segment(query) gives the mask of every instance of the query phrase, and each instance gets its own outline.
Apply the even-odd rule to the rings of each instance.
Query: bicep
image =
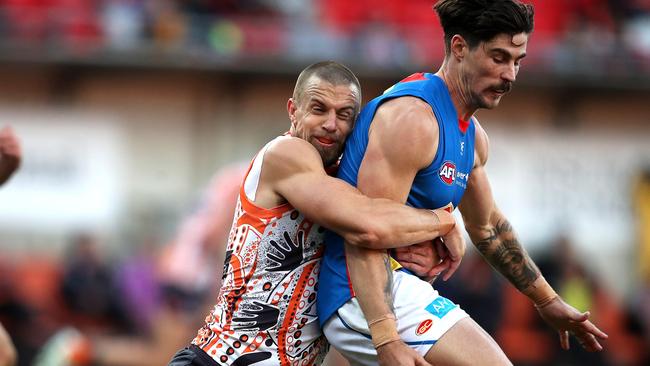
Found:
[[[293,138],[279,141],[270,147],[264,155],[262,171],[258,193],[263,187],[263,192],[267,193],[272,192],[274,196],[282,197],[282,202],[287,202],[310,219],[337,232],[348,230],[354,218],[353,210],[356,206],[365,207],[369,203],[355,188],[341,180],[330,176],[324,170],[321,157],[312,145],[303,140]]]
[[[361,192],[369,197],[380,197],[387,198],[403,204],[406,200],[417,169],[409,169],[405,166],[400,166],[400,160],[391,154],[393,153],[382,148],[380,141],[374,141],[371,139],[359,170],[357,187]]]
[[[277,190],[294,207],[306,216],[320,224],[340,234],[353,229],[355,221],[371,203],[369,199],[363,196],[358,190],[342,180],[329,176],[323,171],[307,171],[292,175],[278,183]]]

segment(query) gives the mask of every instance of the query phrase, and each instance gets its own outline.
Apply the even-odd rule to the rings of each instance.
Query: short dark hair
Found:
[[[315,76],[334,85],[347,85],[352,84],[357,88],[359,95],[359,102],[361,102],[361,91],[360,82],[352,71],[344,65],[335,61],[321,61],[308,66],[299,75],[294,88],[293,97],[294,101],[300,101],[307,82],[312,76]]]
[[[479,43],[491,40],[496,36],[503,33],[514,35],[520,33],[531,33],[534,26],[534,9],[532,5],[523,3],[517,0],[440,0],[433,6],[439,17],[445,34],[445,48],[446,54],[450,53],[451,40],[455,34],[461,35],[467,42],[470,48],[475,48]]]

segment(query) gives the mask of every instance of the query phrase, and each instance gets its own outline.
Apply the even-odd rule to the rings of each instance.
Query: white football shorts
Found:
[[[403,341],[424,357],[431,347],[442,337],[445,332],[462,319],[469,316],[459,306],[448,299],[439,295],[430,284],[414,276],[398,270],[393,272],[393,298],[399,333]],[[354,365],[377,365],[377,354],[372,342],[366,319],[355,297],[348,301],[326,322],[323,330],[329,342],[333,346]]]

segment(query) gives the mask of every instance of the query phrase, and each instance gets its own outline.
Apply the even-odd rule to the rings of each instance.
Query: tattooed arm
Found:
[[[471,218],[466,226],[470,237],[479,251],[488,262],[503,275],[519,290],[523,292],[540,276],[540,271],[522,246],[519,242],[515,232],[505,216],[495,207],[491,221],[495,223],[486,225],[488,226],[472,225]]]
[[[583,347],[590,351],[598,351],[602,349],[598,340],[606,339],[607,335],[601,331],[588,320],[589,312],[581,313],[566,303],[557,295],[546,281],[535,264],[521,244],[510,223],[494,202],[488,178],[484,168],[488,153],[488,140],[484,130],[476,123],[475,164],[470,177],[467,188],[459,207],[464,219],[466,229],[472,241],[485,259],[520,291],[529,297],[535,304],[542,318],[559,332],[562,348],[569,349],[569,332],[575,335]]]

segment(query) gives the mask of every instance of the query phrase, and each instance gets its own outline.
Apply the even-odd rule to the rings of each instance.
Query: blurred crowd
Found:
[[[275,58],[295,60],[331,58],[350,63],[363,61],[367,66],[386,67],[418,65],[430,65],[441,59],[442,52],[440,32],[431,9],[433,0],[365,0],[361,1],[329,0],[236,0],[0,0],[0,45],[17,48],[34,47],[44,54],[67,52],[76,57],[99,55],[109,52],[144,53],[153,58],[162,54],[180,55],[188,63],[197,58]],[[623,76],[650,69],[650,3],[646,0],[530,0],[536,6],[536,28],[528,61],[554,72],[607,72]]]

